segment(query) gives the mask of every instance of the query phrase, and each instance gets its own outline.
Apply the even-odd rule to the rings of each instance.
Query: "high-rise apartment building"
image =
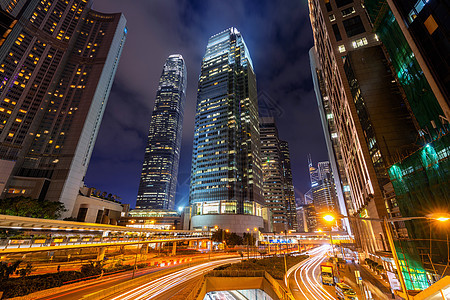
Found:
[[[328,101],[327,105],[332,108],[326,118],[333,119],[336,130],[335,138],[338,141],[351,195],[352,207],[347,207],[354,213],[361,217],[381,218],[388,215],[384,197],[383,188],[389,181],[386,167],[398,157],[408,154],[418,147],[414,144],[418,138],[415,121],[410,114],[402,91],[392,71],[389,61],[384,54],[377,37],[373,32],[366,13],[361,3],[348,0],[325,1],[309,0],[310,14],[315,44],[314,49],[317,55],[316,66],[312,76],[317,77],[318,72],[323,83],[323,90],[316,84],[316,92]],[[379,222],[358,222],[355,237],[366,253],[374,253],[388,249],[383,229]]]
[[[164,65],[157,92],[154,108],[152,115],[147,143],[136,204],[136,208],[143,209],[174,209],[178,170],[182,133],[182,128],[184,109],[186,94],[186,86],[187,76],[185,63],[183,57],[178,54],[169,56]]]
[[[217,226],[241,233],[251,228],[263,227],[262,211],[264,203],[262,187],[262,179],[256,79],[248,49],[240,32],[234,28],[230,28],[210,37],[203,60],[199,79],[191,172],[190,203],[193,207],[191,222],[192,228],[205,228]]]
[[[297,230],[294,189],[292,181],[292,174],[288,143],[279,139],[278,131],[274,117],[261,117],[260,122],[261,154],[263,177],[263,188],[265,203],[268,208],[272,211],[273,225],[273,230],[279,232],[287,230]]]
[[[67,210],[65,217],[70,215],[86,172],[127,33],[126,20],[122,14],[104,14],[91,9],[91,1],[81,0],[57,1],[20,0],[18,1],[2,1],[0,4],[16,22],[12,21],[9,33],[0,46],[0,72],[3,79],[0,85],[0,184],[4,197],[8,197],[21,195],[63,202]]]

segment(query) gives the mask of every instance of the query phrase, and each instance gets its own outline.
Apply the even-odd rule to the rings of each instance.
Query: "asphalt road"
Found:
[[[209,271],[220,265],[237,262],[241,260],[240,258],[229,258],[231,259],[226,259],[208,262],[174,272],[134,288],[127,290],[108,298],[112,300],[132,300],[155,299],[169,299],[187,287],[192,280],[199,279],[204,273]]]
[[[326,254],[329,249],[328,245],[319,247],[311,250],[309,252],[310,257],[300,263],[298,267],[291,273],[288,281],[289,287],[295,299],[320,300],[333,300],[337,299],[333,286],[323,286],[320,277],[320,264],[328,258]]]

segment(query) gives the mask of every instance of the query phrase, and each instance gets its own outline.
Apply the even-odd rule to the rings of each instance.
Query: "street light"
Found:
[[[387,222],[393,222],[406,221],[418,219],[425,219],[436,220],[442,222],[446,222],[450,220],[450,214],[446,213],[433,213],[425,216],[419,217],[403,217],[387,219],[385,216],[383,219],[373,218],[364,218],[351,216],[347,216],[339,215],[338,217],[342,219],[343,218],[362,220],[371,221],[375,221],[382,222],[385,228],[389,244],[392,252],[398,275],[402,288],[405,293],[408,300],[410,299],[406,286],[405,280],[401,271],[399,260],[396,252],[392,234],[391,228]],[[330,214],[328,214],[323,216],[323,219],[329,222],[333,221],[337,218]]]

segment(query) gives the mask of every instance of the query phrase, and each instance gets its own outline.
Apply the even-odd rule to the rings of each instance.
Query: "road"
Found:
[[[311,250],[309,252],[310,257],[300,263],[298,267],[290,274],[288,283],[291,291],[295,299],[320,300],[333,300],[337,299],[334,291],[334,287],[323,286],[320,279],[320,264],[327,259],[327,251],[329,251],[330,247],[329,245],[325,245]]]
[[[100,279],[98,279],[87,281],[78,286],[73,287],[68,290],[64,290],[59,293],[56,293],[50,296],[43,297],[37,299],[44,300],[62,299],[66,300],[79,299],[83,296],[112,286],[126,281],[130,280],[132,275],[132,271],[104,276]],[[146,275],[167,269],[176,266],[185,264],[187,265],[189,263],[184,263],[176,265],[161,267],[151,268],[147,268],[136,271],[136,277]]]
[[[218,266],[229,263],[233,263],[241,261],[241,258],[234,258],[230,259],[226,259],[204,263],[169,274],[144,284],[108,298],[112,300],[132,300],[155,299],[169,299],[187,287],[195,280],[199,278],[205,272],[209,271]]]

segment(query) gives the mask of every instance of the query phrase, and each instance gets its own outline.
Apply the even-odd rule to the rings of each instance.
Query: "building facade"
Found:
[[[450,71],[450,59],[448,55],[450,49],[448,34],[450,27],[448,20],[449,9],[447,0],[427,0],[407,1],[395,0],[391,1],[381,0],[370,0],[365,2],[366,8],[375,31],[388,52],[399,81],[403,88],[413,111],[424,134],[436,138],[442,128],[448,129],[450,118],[450,79],[448,75]]]
[[[280,140],[280,148],[282,160],[283,173],[284,179],[284,192],[287,204],[287,219],[288,229],[293,229],[291,230],[297,231],[298,222],[297,221],[296,207],[295,192],[293,184],[293,180],[289,147],[289,145],[287,141]]]
[[[450,205],[449,190],[450,177],[448,172],[450,159],[449,118],[449,58],[450,46],[448,42],[448,34],[450,27],[448,20],[449,11],[448,2],[439,0],[423,1],[397,1],[371,0],[365,2],[367,11],[374,28],[389,56],[393,69],[403,90],[419,128],[421,148],[407,156],[400,157],[389,165],[389,175],[391,182],[385,188],[391,216],[422,217],[431,212],[447,212]],[[406,281],[407,289],[420,290],[428,286],[431,278],[437,279],[435,273],[447,275],[444,265],[447,260],[446,229],[432,222],[424,221],[407,221],[396,225],[395,235],[400,239],[395,241],[396,249],[400,259],[408,261],[409,268],[402,270]],[[415,280],[410,280],[411,273]]]
[[[240,32],[234,28],[230,28],[213,36],[209,39],[205,55],[202,62],[201,73],[199,79],[191,172],[190,203],[193,207],[191,222],[192,228],[205,228],[217,226],[222,227],[232,225],[235,232],[244,232],[247,228],[263,226],[262,213],[264,202],[262,187],[262,179],[256,79],[248,49]]]
[[[0,177],[0,185],[3,197],[27,196],[31,190],[39,189],[39,198],[62,202],[67,209],[66,216],[70,216],[85,175],[125,40],[127,32],[125,17],[121,14],[104,14],[92,10],[90,1],[82,0],[60,1],[35,1],[2,1],[1,6],[6,8],[17,21],[0,47],[0,70],[3,80],[0,86]]]
[[[166,209],[173,210],[174,208],[182,134],[182,128],[186,91],[187,73],[185,63],[183,57],[177,53],[169,56],[164,65],[160,79],[153,112],[150,125],[147,147],[146,147],[136,205],[137,209]]]
[[[353,215],[353,208],[349,185],[346,173],[340,145],[338,141],[338,133],[329,97],[327,94],[324,80],[322,70],[319,66],[318,59],[314,47],[309,52],[312,77],[320,116],[330,163],[334,180],[335,189],[338,202],[339,212],[342,216]],[[342,219],[342,225],[351,236],[352,233],[350,223],[348,219]]]
[[[316,70],[320,70],[325,91],[316,90],[317,93],[327,97],[331,111],[329,118],[333,118],[337,133],[336,138],[339,144],[350,190],[352,203],[351,211],[361,217],[383,218],[388,215],[382,187],[389,182],[387,167],[395,158],[409,153],[416,148],[415,142],[418,138],[416,122],[410,113],[402,91],[381,48],[378,36],[372,32],[372,27],[362,4],[348,0],[326,1],[309,0],[310,15],[314,36],[317,65]],[[386,250],[387,246],[383,229],[378,222],[358,222],[357,241],[366,254]]]
[[[260,122],[261,154],[263,177],[263,188],[265,204],[271,211],[273,216],[273,230],[277,232],[288,230],[296,230],[297,228],[295,205],[294,187],[292,181],[292,174],[288,143],[279,139],[278,131],[274,117],[261,117]]]

